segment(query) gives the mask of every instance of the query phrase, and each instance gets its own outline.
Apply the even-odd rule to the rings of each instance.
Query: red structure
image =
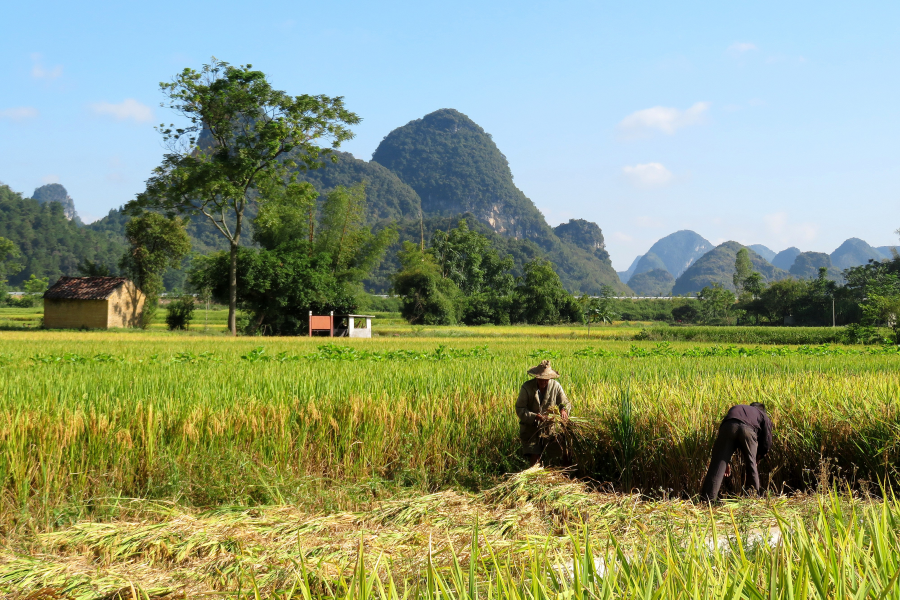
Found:
[[[330,337],[334,337],[334,316],[333,311],[327,316],[323,316],[313,315],[311,310],[309,313],[309,336],[312,337],[314,331],[328,331]]]

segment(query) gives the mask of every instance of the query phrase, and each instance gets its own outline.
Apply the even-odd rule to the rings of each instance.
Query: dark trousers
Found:
[[[759,475],[757,465],[757,453],[758,445],[756,429],[737,420],[726,420],[721,423],[713,448],[710,465],[702,486],[701,496],[710,501],[716,500],[721,487],[727,465],[736,450],[740,450],[746,464],[746,483],[756,491],[760,489]]]

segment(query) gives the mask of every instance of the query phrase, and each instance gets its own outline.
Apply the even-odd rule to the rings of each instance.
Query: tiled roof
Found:
[[[108,298],[117,288],[128,280],[123,277],[62,277],[44,293],[44,298],[53,299],[103,300]]]

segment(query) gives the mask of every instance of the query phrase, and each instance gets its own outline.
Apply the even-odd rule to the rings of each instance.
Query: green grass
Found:
[[[443,577],[447,596],[463,597],[452,553],[465,565],[472,528],[478,523],[498,561],[481,545],[476,578],[480,586],[503,583],[502,597],[546,597],[528,585],[537,580],[553,593],[568,593],[550,580],[558,564],[584,557],[584,526],[590,534],[592,553],[614,562],[617,544],[639,559],[632,577],[621,564],[614,577],[567,582],[571,594],[634,598],[650,589],[662,590],[659,597],[679,597],[696,581],[705,597],[729,597],[731,583],[795,585],[810,597],[843,597],[836,588],[818,588],[813,576],[858,590],[857,569],[879,591],[889,585],[896,562],[897,505],[857,501],[844,493],[819,509],[814,495],[791,498],[780,494],[827,489],[834,482],[856,490],[877,490],[879,480],[895,479],[900,449],[900,354],[862,347],[727,351],[704,343],[619,341],[608,332],[634,331],[625,327],[592,328],[592,336],[564,328],[472,328],[484,335],[460,338],[414,335],[366,340],[290,338],[231,338],[218,333],[0,331],[0,528],[7,550],[0,557],[0,585],[16,593],[71,580],[73,598],[96,598],[127,584],[127,573],[147,567],[139,587],[153,589],[152,581],[192,581],[203,591],[260,587],[268,595],[299,585],[314,596],[349,597],[363,579],[376,590],[390,572],[417,597]],[[776,425],[776,445],[765,465],[764,483],[776,500],[734,504],[738,532],[748,533],[758,521],[798,534],[783,547],[709,556],[695,543],[731,522],[727,506],[711,515],[689,499],[699,488],[719,419],[730,404],[766,402]],[[522,469],[513,404],[527,367],[551,357],[580,425],[575,449],[581,483],[507,476]]]
[[[21,329],[36,328],[41,325],[43,316],[43,307],[35,307],[33,308],[0,308],[0,329]]]
[[[814,345],[830,343],[841,343],[844,327],[769,327],[747,326],[679,326],[663,327],[655,326],[646,328],[640,334],[641,339],[653,341],[684,341],[747,344],[783,344],[794,345],[807,344]]]
[[[577,451],[581,473],[621,488],[623,473],[616,458],[619,399],[625,390],[631,398],[636,449],[630,467],[633,485],[647,493],[696,494],[720,417],[731,404],[761,401],[769,405],[779,433],[770,461],[772,489],[804,489],[815,483],[822,463],[850,478],[873,480],[893,474],[898,459],[898,354],[681,357],[697,345],[673,344],[662,353],[654,353],[655,345],[634,342],[488,338],[456,340],[439,352],[437,339],[340,340],[347,353],[315,352],[324,340],[303,338],[258,339],[190,336],[167,333],[8,332],[0,335],[4,379],[0,383],[0,484],[4,515],[50,520],[55,506],[86,502],[97,495],[179,499],[189,505],[266,503],[290,498],[296,481],[310,475],[345,481],[386,480],[427,490],[456,485],[477,487],[522,467],[512,406],[526,369],[544,357],[550,357],[586,426]],[[454,358],[453,349],[464,354],[488,346],[479,356]]]

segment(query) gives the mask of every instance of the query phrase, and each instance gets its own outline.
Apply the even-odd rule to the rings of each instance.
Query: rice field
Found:
[[[895,349],[830,346],[732,346],[588,338],[550,327],[552,335],[497,336],[493,328],[470,328],[465,338],[441,334],[354,340],[243,338],[172,333],[4,331],[0,339],[0,592],[25,598],[191,597],[214,592],[240,597],[471,598],[617,597],[786,598],[897,597],[899,506],[889,492],[898,466],[900,357]],[[765,498],[730,500],[714,508],[695,502],[719,420],[729,405],[764,401],[776,425],[776,444],[764,467]],[[578,430],[571,441],[574,466],[564,475],[556,469],[523,470],[513,405],[527,368],[550,357],[571,400]]]

